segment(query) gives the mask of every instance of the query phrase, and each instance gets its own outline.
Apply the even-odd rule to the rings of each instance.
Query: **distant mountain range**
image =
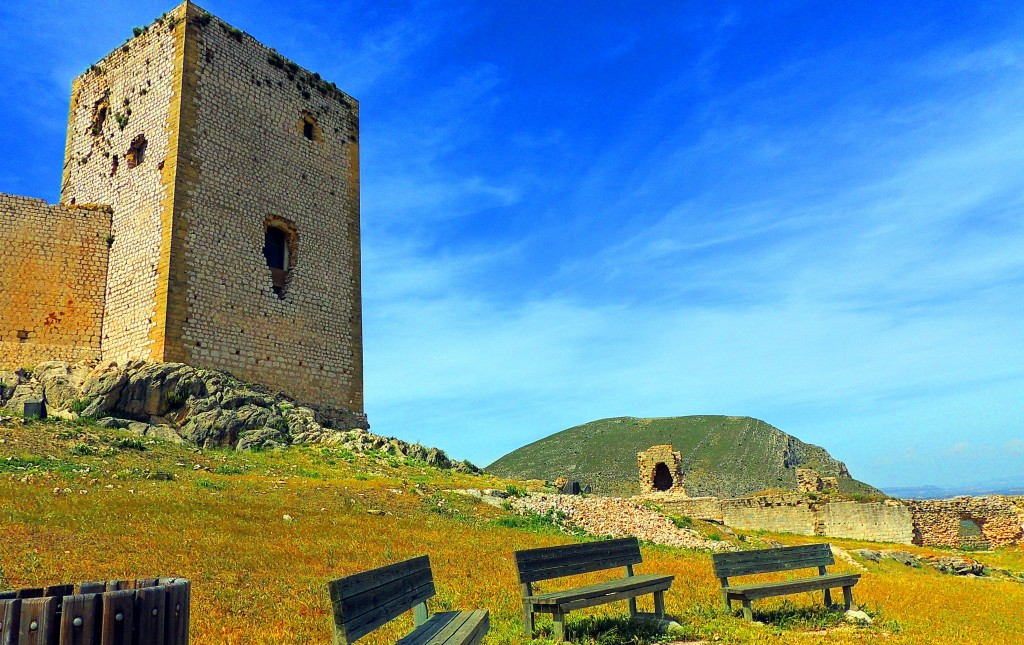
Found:
[[[485,469],[489,473],[509,478],[552,480],[564,476],[592,486],[595,493],[622,496],[639,494],[637,453],[657,444],[670,444],[681,453],[684,486],[691,496],[735,497],[769,489],[793,491],[796,487],[795,469],[799,467],[815,468],[822,476],[837,476],[841,492],[879,495],[879,490],[851,477],[845,465],[831,457],[825,449],[802,441],[762,421],[748,417],[702,415],[645,419],[626,417],[598,420],[555,433],[503,456]]]
[[[891,496],[904,499],[941,499],[965,495],[976,496],[993,495],[1024,496],[1024,480],[1002,479],[975,483],[954,487],[940,487],[932,485],[901,487],[882,487],[883,492]]]

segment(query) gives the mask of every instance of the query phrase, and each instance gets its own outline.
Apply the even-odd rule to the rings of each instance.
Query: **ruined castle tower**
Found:
[[[304,402],[348,410],[361,418],[363,409],[361,310],[358,103],[346,94],[190,2],[184,2],[97,63],[73,82],[60,206],[48,206],[1,194],[0,215],[19,221],[30,206],[110,224],[105,246],[102,318],[80,335],[95,343],[100,359],[174,361],[221,370],[284,392]],[[37,334],[26,329],[24,336],[4,340],[32,342]],[[71,283],[79,278],[74,267],[65,277]],[[52,306],[65,307],[58,296]]]
[[[638,453],[637,456],[641,495],[663,492],[687,496],[682,478],[681,453],[673,450],[673,446],[669,444],[653,445],[648,450]]]

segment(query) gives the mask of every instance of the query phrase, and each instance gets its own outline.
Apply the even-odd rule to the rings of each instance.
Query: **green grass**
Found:
[[[683,455],[684,484],[689,495],[739,496],[770,489],[793,490],[796,486],[794,469],[786,467],[787,455],[801,455],[802,466],[814,468],[823,476],[839,476],[840,465],[823,448],[805,443],[760,420],[747,417],[708,416],[687,416],[649,419],[626,417],[599,420],[559,432],[505,455],[486,468],[487,472],[504,477],[519,479],[554,480],[560,476],[567,476],[593,486],[594,493],[629,496],[639,493],[636,454],[658,444],[670,444]],[[872,495],[880,492],[857,480],[840,477],[841,493]]]

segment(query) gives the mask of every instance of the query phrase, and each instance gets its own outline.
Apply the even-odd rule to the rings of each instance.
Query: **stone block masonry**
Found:
[[[7,312],[0,335],[0,362],[18,365],[52,359],[180,362],[229,372],[244,380],[260,383],[316,407],[324,419],[367,428],[363,405],[358,103],[339,89],[188,1],[137,33],[73,82],[60,208],[21,198],[5,197],[8,247],[22,238],[33,240],[5,263],[0,282]],[[82,204],[107,204],[77,238],[57,224],[74,212],[86,219]],[[86,253],[96,261],[88,264],[67,256],[70,249],[81,249],[95,227],[102,249]],[[21,285],[14,278],[32,265],[32,279]]]
[[[74,361],[99,359],[111,218],[108,207],[47,205],[44,201],[0,193],[0,311],[0,367],[11,368],[30,366],[51,359]]]

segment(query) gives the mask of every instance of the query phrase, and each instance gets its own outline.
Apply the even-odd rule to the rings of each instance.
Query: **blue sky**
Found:
[[[454,456],[486,464],[509,450],[572,425],[608,416],[751,415],[828,449],[860,478],[878,485],[955,484],[1019,475],[1024,452],[1024,44],[1024,4],[1010,2],[860,3],[257,2],[210,0],[200,5],[338,85],[361,101],[366,408],[374,431],[442,447]],[[1,191],[57,200],[70,80],[171,5],[147,0],[39,1],[0,4]]]

